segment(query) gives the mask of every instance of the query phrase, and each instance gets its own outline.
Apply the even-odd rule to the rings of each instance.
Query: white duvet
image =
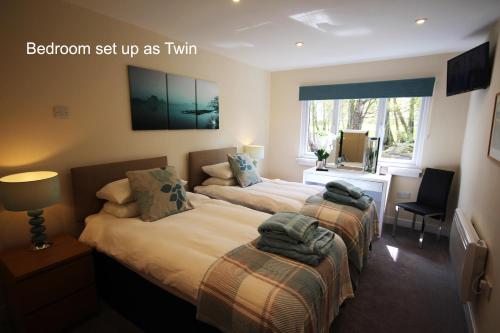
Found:
[[[199,194],[188,193],[188,197],[194,209],[164,218],[155,222],[144,222],[138,218],[118,218],[103,212],[87,217],[86,226],[80,237],[81,241],[117,260],[172,293],[196,305],[198,288],[206,271],[215,260],[229,251],[258,237],[257,227],[270,216],[264,213],[218,200],[214,200]]]
[[[325,187],[304,184],[295,182],[290,182],[276,179],[272,180],[263,178],[263,182],[244,188],[237,186],[223,186],[219,185],[197,186],[193,191],[213,198],[227,201],[254,209],[271,213],[282,212],[300,212],[306,201],[310,196],[317,194],[322,191]]]

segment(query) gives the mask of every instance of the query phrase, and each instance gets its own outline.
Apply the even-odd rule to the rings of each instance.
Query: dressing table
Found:
[[[368,131],[360,130],[345,130],[340,132],[340,141],[334,144],[331,154],[333,163],[338,162],[338,167],[331,167],[324,170],[320,170],[315,167],[304,170],[303,175],[303,184],[323,185],[334,180],[343,180],[352,184],[362,189],[367,195],[371,196],[376,204],[379,222],[379,235],[381,235],[387,201],[391,179],[391,174],[381,175],[375,173],[371,173],[363,170],[376,170],[377,166],[379,143],[378,138],[369,138]],[[377,144],[374,152],[370,144],[373,142]]]

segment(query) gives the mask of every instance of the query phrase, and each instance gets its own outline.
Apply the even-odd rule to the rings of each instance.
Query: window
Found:
[[[331,149],[332,143],[336,134],[345,129],[367,130],[370,137],[380,137],[381,141],[379,159],[382,163],[391,164],[407,164],[418,165],[421,149],[423,126],[431,97],[398,97],[396,98],[377,98],[330,100],[320,100],[302,101],[303,110],[301,144],[301,157],[308,158],[314,158],[313,152],[320,148]]]

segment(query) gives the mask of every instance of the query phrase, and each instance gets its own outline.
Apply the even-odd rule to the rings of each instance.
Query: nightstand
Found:
[[[0,268],[10,317],[17,331],[22,332],[56,332],[64,329],[84,319],[97,311],[97,302],[92,254],[91,248],[69,236],[61,236],[52,238],[53,244],[50,248],[39,251],[33,251],[28,248],[10,250],[0,254]]]

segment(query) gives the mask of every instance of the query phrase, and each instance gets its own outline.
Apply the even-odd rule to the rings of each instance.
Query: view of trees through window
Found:
[[[379,104],[379,99],[352,99],[350,100],[340,100],[339,117],[339,123],[338,130],[350,129],[361,130],[365,130],[369,131],[369,136],[377,136],[377,120]]]
[[[333,100],[321,100],[317,101],[310,101],[309,108],[309,119],[308,144],[309,152],[313,152],[321,148],[327,148],[331,143],[333,128],[332,129],[333,119]]]
[[[367,130],[372,137],[378,136],[382,138],[380,157],[389,159],[412,160],[417,136],[418,126],[420,120],[423,98],[419,97],[404,98],[369,99],[329,100],[307,101],[309,118],[307,150],[313,152],[320,148],[330,149],[334,134],[346,129]]]
[[[410,98],[390,98],[387,100],[384,136],[382,155],[383,158],[394,158],[411,160],[413,156],[415,140],[418,128],[417,125],[419,121],[421,108],[422,98],[418,97]]]

